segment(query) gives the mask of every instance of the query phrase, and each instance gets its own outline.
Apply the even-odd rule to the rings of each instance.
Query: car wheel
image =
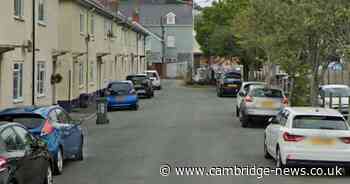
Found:
[[[158,90],[161,90],[163,88],[160,86],[159,85]]]
[[[247,128],[249,125],[249,119],[243,112],[239,111],[240,112],[239,115],[241,117],[239,117],[241,124],[241,125],[243,128]]]
[[[133,110],[137,111],[139,107],[139,105],[136,105],[132,107],[132,111]]]
[[[79,149],[79,152],[77,153],[76,160],[81,161],[84,159],[83,153],[83,149],[84,139],[82,135],[81,140],[82,141]]]
[[[44,184],[53,184],[53,176],[51,166],[48,166],[47,172],[46,175],[44,182]]]
[[[55,165],[54,171],[56,175],[58,175],[62,174],[63,170],[63,156],[61,148],[60,147],[57,153],[57,160],[56,158],[55,163],[54,167]]]
[[[277,148],[276,151],[276,167],[279,168],[285,168],[285,166],[282,161],[281,154],[279,148]]]
[[[266,136],[264,136],[264,157],[267,159],[271,159],[272,157],[268,151],[267,149],[266,140]]]
[[[239,117],[239,109],[240,108],[236,107],[236,117]]]

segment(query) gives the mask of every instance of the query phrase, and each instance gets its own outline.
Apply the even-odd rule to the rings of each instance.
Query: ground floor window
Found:
[[[40,61],[40,62],[37,63],[37,94],[40,98],[40,96],[44,96],[45,94],[45,89],[46,73],[46,69],[45,62]]]
[[[84,84],[84,67],[83,63],[79,63],[79,86],[83,86]]]
[[[89,70],[90,68],[89,72],[89,76],[90,82],[94,82],[95,78],[95,62],[94,61],[90,61],[90,65]]]
[[[15,101],[22,100],[23,100],[23,63],[14,63],[13,68],[13,98]]]

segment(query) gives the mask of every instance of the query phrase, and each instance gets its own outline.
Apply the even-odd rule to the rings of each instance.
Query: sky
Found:
[[[210,6],[212,2],[212,1],[216,1],[214,0],[194,0],[195,2],[199,4],[199,5],[203,7],[208,6]]]

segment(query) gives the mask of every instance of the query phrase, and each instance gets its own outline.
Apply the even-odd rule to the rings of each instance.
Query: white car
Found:
[[[155,70],[148,70],[144,72],[150,77],[150,78],[155,89],[160,90],[161,90],[162,86],[161,88],[161,82],[160,77],[157,71]]]
[[[310,107],[286,107],[278,113],[276,117],[269,120],[270,123],[265,131],[264,142],[264,153],[266,158],[273,157],[276,161],[276,166],[281,168],[285,167],[302,166],[311,166],[334,167],[334,166],[345,167],[348,173],[350,166],[350,135],[349,126],[342,115],[337,111],[333,109]]]
[[[239,91],[236,98],[236,116],[239,117],[240,106],[242,102],[242,101],[247,94],[250,88],[254,86],[264,86],[267,84],[263,82],[253,81],[249,81],[251,82],[244,82],[242,83]]]

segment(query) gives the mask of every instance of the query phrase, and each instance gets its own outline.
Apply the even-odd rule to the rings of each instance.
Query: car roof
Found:
[[[254,84],[267,84],[265,82],[255,81],[246,81],[248,82],[243,82],[242,86],[243,85]]]
[[[349,86],[340,84],[333,84],[331,85],[324,85],[320,87],[324,89],[337,88],[349,88]]]
[[[290,111],[293,115],[307,115],[324,116],[330,116],[343,117],[341,113],[338,111],[334,109],[325,108],[317,107],[286,107],[285,109]]]
[[[159,73],[155,70],[146,70],[145,73],[147,72],[152,73]]]
[[[128,75],[128,77],[137,76],[142,76],[147,77],[147,75],[145,74],[130,74],[132,75]]]
[[[128,80],[116,80],[118,81],[113,81],[109,82],[109,84],[118,83],[127,83],[132,84],[132,81]]]
[[[0,114],[1,116],[5,115],[20,114],[37,114],[42,116],[45,118],[47,117],[49,112],[53,109],[59,107],[58,105],[54,105],[50,106],[26,106],[18,107],[8,108],[1,111],[0,110]]]
[[[27,129],[25,126],[19,123],[13,122],[4,121],[0,121],[0,131],[5,128],[9,126],[11,126],[16,125],[21,127]]]

